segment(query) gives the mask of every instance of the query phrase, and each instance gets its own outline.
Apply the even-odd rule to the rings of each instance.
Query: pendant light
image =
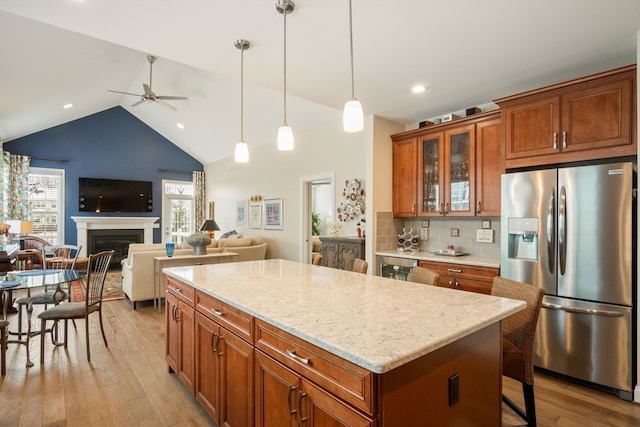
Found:
[[[244,72],[243,71],[243,59],[244,51],[250,48],[250,42],[243,39],[239,39],[234,42],[235,47],[241,51],[241,81],[240,88],[241,86],[240,95],[240,141],[236,144],[235,151],[235,161],[239,163],[247,163],[249,160],[249,154],[248,147],[243,137],[243,103],[244,95],[243,90],[244,86],[243,79]]]
[[[349,0],[349,22],[350,44],[351,79],[352,92],[351,99],[345,105],[343,115],[343,127],[345,132],[358,132],[363,130],[363,112],[361,104],[355,97],[354,80],[353,42],[352,19],[352,1]]]
[[[276,10],[283,15],[284,19],[284,84],[283,88],[284,100],[284,124],[279,128],[277,142],[278,150],[285,151],[293,150],[294,146],[294,139],[292,131],[287,122],[286,111],[286,41],[286,16],[294,11],[295,5],[293,1],[287,0],[279,0],[276,4]]]

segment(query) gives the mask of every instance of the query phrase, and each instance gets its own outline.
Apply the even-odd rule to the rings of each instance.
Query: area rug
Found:
[[[108,301],[124,299],[125,295],[122,290],[122,279],[120,270],[116,270],[107,272],[104,285],[103,294],[103,301]],[[76,281],[71,284],[72,301],[84,301],[85,298],[84,289],[80,281]]]

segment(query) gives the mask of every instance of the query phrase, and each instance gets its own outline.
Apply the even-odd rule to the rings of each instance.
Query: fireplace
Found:
[[[114,254],[111,261],[110,268],[119,268],[121,260],[126,258],[128,253],[128,248],[130,243],[144,243],[144,229],[100,229],[98,230],[88,230],[87,235],[87,253],[92,254],[98,253],[104,251],[113,250]]]
[[[160,227],[156,222],[159,217],[107,217],[85,216],[75,216],[71,219],[76,222],[77,236],[77,244],[82,246],[80,256],[87,256],[89,249],[88,233],[96,231],[115,230],[143,230],[144,238],[143,243],[153,243],[153,229]]]

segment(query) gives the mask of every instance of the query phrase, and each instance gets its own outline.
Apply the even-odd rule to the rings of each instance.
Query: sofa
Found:
[[[166,256],[165,244],[155,244],[133,243],[129,245],[127,257],[121,261],[122,271],[122,285],[123,291],[132,304],[134,311],[138,302],[154,299],[154,278],[155,271],[154,258],[160,256]],[[222,252],[222,247],[226,245],[228,252],[238,253],[237,261],[265,260],[267,244],[262,237],[238,237],[232,236],[228,238],[214,240],[207,247],[207,253],[217,253]],[[174,251],[174,255],[193,255],[193,248],[184,241]],[[160,286],[160,296],[164,297],[164,286]]]

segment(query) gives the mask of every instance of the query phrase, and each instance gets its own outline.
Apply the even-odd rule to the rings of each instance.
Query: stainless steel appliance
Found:
[[[377,255],[378,271],[378,275],[382,277],[386,277],[401,280],[408,280],[411,274],[412,268],[418,265],[417,259],[412,259],[397,257]]]
[[[635,383],[635,346],[633,292],[635,280],[635,172],[632,163],[614,163],[504,174],[502,178],[502,218],[501,276],[543,287],[545,294],[534,345],[534,364],[545,369],[599,385],[626,400],[632,400]]]

